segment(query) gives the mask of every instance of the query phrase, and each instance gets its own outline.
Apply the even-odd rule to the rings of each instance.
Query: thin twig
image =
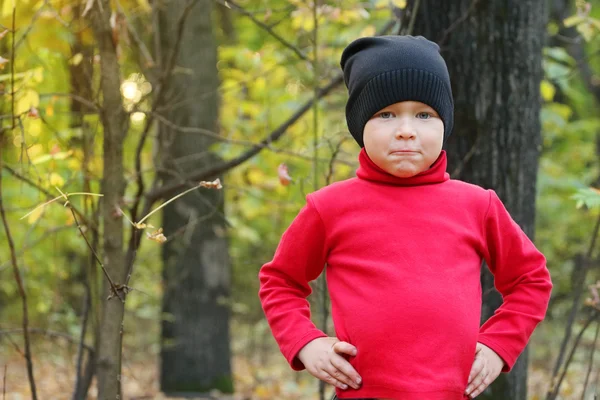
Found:
[[[111,288],[111,292],[116,295],[124,302],[124,298],[121,298],[119,290],[115,284],[110,277],[104,265],[96,252],[93,247],[88,240],[79,222],[75,213],[69,204],[68,206],[74,218],[76,224],[80,233],[84,239],[88,247],[91,251],[102,270],[109,283]]]
[[[41,15],[48,4],[48,0],[44,0],[44,4],[41,6],[39,8],[33,16],[30,21],[28,26],[21,37],[16,43],[16,45],[14,45],[14,49],[17,49],[24,42],[26,38],[33,28],[37,20]]]
[[[78,95],[70,93],[50,92],[46,93],[39,93],[40,98],[49,97],[68,97],[86,106],[87,107],[96,111],[99,111],[100,108],[99,105]]]
[[[592,346],[592,350],[590,353],[589,363],[583,388],[581,400],[585,400],[585,394],[589,381],[593,367],[593,363],[595,351],[596,349],[596,345],[598,341],[600,330],[600,319],[597,323],[597,324],[594,341],[593,340]]]
[[[441,48],[447,39],[448,35],[467,19],[475,8],[479,1],[480,0],[472,0],[470,5],[467,11],[452,23],[442,34],[440,38],[437,43]]]
[[[341,150],[342,143],[343,144],[349,138],[345,137],[339,141],[333,150],[329,162],[328,172],[326,178],[326,185],[330,184],[333,177],[335,163],[338,155]]]
[[[412,34],[413,31],[416,18],[420,4],[420,0],[416,0],[413,8],[411,11],[411,16],[407,31],[409,35]]]
[[[35,247],[40,243],[45,240],[54,236],[58,232],[72,228],[69,226],[56,226],[58,227],[53,227],[43,232],[38,239],[32,242],[29,242],[24,245],[17,254],[17,258],[19,258],[25,254],[28,250]],[[0,272],[1,272],[10,265],[10,259],[0,264]]]
[[[293,45],[278,34],[269,26],[257,19],[254,15],[243,8],[234,2],[229,0],[214,0],[218,3],[228,8],[233,9],[237,11],[251,19],[254,23],[266,31],[272,36],[286,47],[291,50],[300,58],[305,61],[310,61],[309,57],[302,52],[298,47]]]
[[[129,19],[124,10],[119,0],[116,0],[117,9],[123,16],[127,25],[128,30],[135,42],[138,47],[141,51],[147,62],[148,66],[155,66],[155,63],[150,53],[145,44],[141,39],[134,26]]]
[[[90,295],[91,297],[91,290],[89,286],[88,282],[85,283],[86,289],[84,300],[84,308],[82,317],[81,328],[77,353],[76,375],[76,379],[73,392],[72,399],[74,400],[78,400],[77,396],[78,396],[81,389],[83,375],[81,374],[83,362],[83,353],[85,342],[84,344],[87,329],[87,325],[91,302]]]
[[[7,368],[8,364],[5,364],[4,368],[3,379],[3,400],[5,400],[6,392],[6,382]]]
[[[55,197],[47,190],[26,177],[17,172],[13,169],[7,165],[3,165],[2,168],[18,179],[22,181],[35,188],[42,193],[50,200]],[[75,207],[71,205],[71,206],[86,226],[95,231],[98,229],[96,224],[94,224],[88,220],[84,214]]]
[[[228,144],[244,146],[248,147],[253,146],[261,146],[275,153],[290,155],[290,156],[312,161],[313,157],[301,154],[285,149],[278,148],[268,145],[263,145],[257,142],[245,140],[231,139],[212,131],[203,128],[195,127],[181,126],[176,124],[157,112],[152,113],[157,120],[168,127],[178,132],[189,134],[200,134]],[[335,162],[338,162],[353,167],[357,164],[357,163],[339,159]],[[324,162],[329,162],[331,159],[324,158],[320,158],[319,161]],[[183,158],[178,158],[180,162]]]
[[[17,261],[15,247],[8,223],[3,202],[2,185],[2,175],[0,172],[0,212],[6,235],[7,242],[9,247],[14,276],[22,302],[22,317],[23,335],[25,347],[25,355],[28,377],[32,398],[33,400],[37,400],[37,393],[34,376],[30,340],[28,332],[28,313],[27,296],[25,291]],[[12,36],[11,71],[11,88],[13,95],[11,96],[12,114],[14,116],[15,105],[14,86],[14,67],[16,59],[15,52],[15,47],[16,7],[13,2],[12,19]],[[0,150],[0,168],[3,164],[3,152]],[[12,124],[13,130],[15,126],[15,120],[13,117]],[[0,136],[0,143],[4,138]],[[6,131],[2,131],[3,136]]]
[[[594,310],[583,326],[575,340],[572,347],[568,357],[566,361],[561,375],[556,384],[554,384],[555,380],[554,376],[551,382],[553,383],[554,389],[553,395],[555,395],[559,392],[561,384],[565,377],[575,352],[582,337],[585,332],[592,322],[594,322],[600,315],[600,311]]]
[[[28,332],[31,334],[37,334],[47,336],[51,338],[59,338],[73,344],[78,344],[78,340],[67,334],[55,331],[45,329],[37,328],[28,328]],[[6,336],[8,339],[11,335],[23,333],[23,329],[9,329],[7,330],[0,330],[0,336]],[[88,345],[83,345],[84,349],[91,353],[94,353],[94,349]]]
[[[551,381],[554,382],[558,374],[566,352],[566,348],[572,333],[572,329],[580,304],[581,297],[584,291],[583,289],[587,273],[590,267],[592,254],[595,248],[600,228],[600,215],[599,213],[588,249],[581,269],[578,275],[578,279],[573,288],[574,297],[573,302],[565,329],[565,334],[562,341],[558,357],[553,372]],[[551,385],[547,393],[547,400],[555,400],[558,394],[558,385]]]

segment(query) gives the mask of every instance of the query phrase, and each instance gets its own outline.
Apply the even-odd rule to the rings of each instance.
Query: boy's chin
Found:
[[[415,176],[422,172],[424,172],[417,169],[397,169],[393,171],[388,171],[389,173],[398,178],[410,178]]]

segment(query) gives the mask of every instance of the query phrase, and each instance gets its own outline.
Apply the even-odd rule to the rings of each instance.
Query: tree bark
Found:
[[[98,0],[93,2],[93,7],[90,13],[90,19],[98,46],[100,59],[102,106],[100,113],[103,129],[103,177],[102,181],[103,205],[102,213],[104,266],[111,280],[116,284],[123,284],[127,273],[123,249],[123,220],[116,212],[116,208],[120,203],[124,193],[125,184],[123,164],[123,142],[128,129],[128,119],[123,107],[120,89],[121,83],[120,70],[110,24],[111,9],[109,0]],[[122,333],[125,295],[124,291],[119,291],[118,297],[114,292],[109,299],[110,284],[105,280],[100,332],[97,363],[98,398],[102,400],[122,399],[120,386],[121,368]]]
[[[449,171],[452,176],[496,191],[515,220],[531,238],[534,233],[536,182],[541,141],[540,110],[540,84],[542,77],[542,52],[545,39],[546,12],[544,0],[451,0],[447,1],[421,0],[414,31],[439,43],[449,68],[455,102],[455,129],[446,146],[449,154]],[[526,400],[527,365],[528,356],[525,350],[509,374],[502,374],[479,399]],[[482,268],[482,288],[484,295],[481,321],[488,319],[503,300],[493,287],[493,278],[487,268]]]
[[[183,393],[193,394],[204,393],[215,388],[223,392],[233,392],[230,362],[229,335],[229,312],[228,301],[230,282],[230,266],[224,209],[223,191],[197,190],[165,207],[163,215],[163,228],[168,239],[163,248],[163,274],[164,284],[161,359],[161,390],[168,394]],[[165,116],[177,125],[218,131],[218,93],[217,54],[211,18],[214,0],[200,0],[190,11],[186,19],[174,70],[168,78],[165,94]],[[159,169],[165,182],[181,182],[186,173],[221,162],[207,149],[215,141],[203,136],[181,133],[161,124],[159,134],[161,159]],[[187,0],[172,0],[160,2],[159,18],[161,65],[167,65],[173,49],[177,48],[178,28]]]

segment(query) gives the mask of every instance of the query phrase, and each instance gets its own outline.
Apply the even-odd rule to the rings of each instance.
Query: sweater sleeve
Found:
[[[503,373],[511,370],[518,357],[524,349],[537,324],[545,318],[552,287],[551,279],[544,256],[540,253],[519,226],[515,223],[494,191],[489,190],[490,200],[489,207],[484,223],[484,233],[487,247],[484,253],[485,260],[494,277],[494,286],[502,296],[504,302],[487,321],[481,326],[478,341],[494,350],[505,362]]]
[[[325,229],[322,221],[310,198],[307,196],[307,204],[299,213],[283,235],[272,260],[260,268],[259,277],[260,285],[259,296],[263,309],[272,332],[284,356],[294,370],[301,370],[305,367],[296,357],[299,351],[309,342],[317,338],[328,336],[316,327],[310,319],[310,307],[307,298],[311,291],[309,282],[317,278],[323,270],[326,260]]]

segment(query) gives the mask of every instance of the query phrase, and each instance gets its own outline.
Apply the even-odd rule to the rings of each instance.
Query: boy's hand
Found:
[[[313,340],[304,346],[297,355],[298,359],[302,362],[309,373],[319,379],[345,390],[350,386],[355,389],[360,388],[361,379],[357,372],[347,360],[341,354],[346,354],[350,356],[355,356],[357,352],[356,347],[346,342],[343,342],[334,337],[321,337]]]
[[[478,342],[476,346],[476,353],[475,358],[469,377],[469,382],[465,393],[472,398],[474,398],[485,390],[500,374],[504,365],[504,361],[490,348]]]

